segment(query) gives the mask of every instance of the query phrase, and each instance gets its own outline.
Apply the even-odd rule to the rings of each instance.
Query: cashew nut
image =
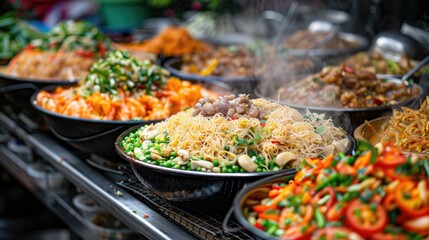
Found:
[[[153,152],[150,153],[150,158],[154,160],[159,160],[163,158],[160,156],[160,155]]]
[[[376,143],[374,146],[377,148],[378,153],[382,153],[384,149],[383,150],[383,146],[382,143],[378,142],[380,143]]]
[[[254,163],[252,159],[247,155],[245,154],[238,157],[238,162],[241,167],[248,172],[255,172],[257,170],[258,166],[256,163]]]
[[[185,150],[181,149],[179,149],[177,153],[179,157],[180,157],[185,160],[189,160],[190,156],[189,157],[189,152]]]
[[[199,167],[208,169],[212,169],[214,166],[214,164],[212,162],[204,160],[199,160],[197,161],[192,161],[191,164],[191,168],[194,169],[198,168]]]
[[[179,157],[175,157],[172,161],[181,166],[186,165],[188,161],[185,161],[183,158]]]
[[[288,162],[293,161],[297,159],[295,154],[291,152],[283,152],[276,156],[275,161],[276,164],[281,167],[285,166]]]
[[[155,129],[156,130],[149,131],[143,134],[144,139],[154,139],[159,133],[159,131]]]
[[[150,144],[153,142],[150,140],[145,140],[144,142],[143,140],[142,147],[144,149],[148,149]]]

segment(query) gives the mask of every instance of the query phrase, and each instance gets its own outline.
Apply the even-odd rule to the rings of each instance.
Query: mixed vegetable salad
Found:
[[[276,237],[287,239],[416,239],[426,239],[429,234],[429,185],[428,178],[425,174],[422,166],[423,161],[418,162],[412,157],[406,156],[390,143],[379,144],[374,147],[366,142],[360,142],[354,154],[347,156],[343,154],[331,155],[323,159],[309,158],[302,162],[299,171],[292,180],[273,184],[270,189],[266,189],[267,197],[261,200],[256,205],[244,207],[243,211],[249,222],[255,227]]]

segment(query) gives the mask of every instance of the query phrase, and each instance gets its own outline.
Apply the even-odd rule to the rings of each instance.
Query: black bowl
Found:
[[[281,104],[294,108],[304,114],[307,109],[311,112],[322,114],[333,119],[334,125],[341,127],[346,130],[349,134],[353,134],[355,129],[366,120],[370,120],[387,115],[391,115],[393,109],[399,109],[404,106],[412,108],[417,106],[419,104],[424,92],[422,88],[417,84],[413,84],[413,91],[418,91],[418,94],[404,101],[391,105],[375,107],[361,108],[351,108],[329,107],[323,107],[307,106],[280,100],[269,97],[272,96],[276,96],[276,91],[281,87],[275,84],[262,94],[260,87],[256,88],[255,93],[258,97],[266,98],[271,101],[277,101]],[[389,81],[393,81],[399,84],[401,84],[400,80],[394,79],[386,79]]]
[[[230,86],[234,94],[246,93],[253,94],[253,90],[257,84],[257,80],[256,76],[234,77],[229,77],[207,76],[200,76],[195,74],[185,73],[180,70],[183,61],[179,58],[174,58],[167,60],[164,64],[164,66],[172,75],[182,79],[189,80],[209,82],[221,82]]]
[[[273,236],[251,225],[247,220],[243,212],[243,210],[247,205],[248,207],[250,202],[256,202],[248,199],[259,200],[268,197],[268,191],[259,190],[265,188],[270,188],[272,184],[286,182],[294,177],[295,172],[286,172],[288,173],[277,174],[257,181],[253,183],[247,185],[240,190],[235,197],[233,201],[232,206],[225,219],[223,225],[224,231],[233,233],[243,228],[230,229],[227,225],[230,217],[230,214],[234,213],[235,218],[244,228],[248,230],[254,235],[256,239],[278,239]]]
[[[53,91],[57,86],[54,85],[42,88],[35,92],[31,98],[31,105],[37,110],[42,113],[50,130],[56,137],[77,149],[87,153],[91,153],[99,155],[111,161],[120,161],[114,149],[113,144],[119,135],[128,128],[135,125],[148,124],[155,123],[164,119],[155,120],[139,121],[99,120],[80,118],[59,114],[48,110],[37,105],[36,98],[39,92],[43,90],[48,91]],[[204,86],[218,93],[229,92],[229,88],[225,85],[220,83],[199,83]]]
[[[272,172],[252,173],[214,173],[175,169],[146,163],[128,155],[121,148],[120,143],[125,136],[139,128],[142,125],[132,127],[120,135],[115,143],[116,150],[119,155],[130,163],[135,174],[142,184],[159,196],[163,198],[185,207],[206,211],[214,211],[224,213],[228,210],[235,195],[245,184],[262,178],[281,173],[294,173],[295,169],[290,169]],[[351,135],[345,134],[350,141],[350,145],[346,152],[350,154],[357,144]]]
[[[299,56],[304,57],[302,56],[312,57],[320,60],[326,65],[331,65],[336,64],[344,58],[349,56],[354,53],[365,50],[369,46],[369,41],[365,37],[351,33],[339,32],[338,35],[339,38],[346,41],[356,43],[356,46],[351,48],[341,49],[299,49],[287,48],[286,52],[292,56]]]
[[[14,106],[32,111],[33,109],[30,102],[30,99],[33,93],[40,89],[40,88],[52,85],[71,85],[75,84],[80,80],[66,80],[38,79],[18,77],[4,73],[4,67],[0,71],[0,93],[5,100],[9,103]]]

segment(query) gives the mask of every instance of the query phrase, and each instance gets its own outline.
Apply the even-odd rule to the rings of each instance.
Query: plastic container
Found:
[[[102,239],[108,240],[119,239],[138,239],[138,235],[128,228],[122,223],[108,212],[98,212],[91,216],[90,220],[88,222],[90,230],[91,229]]]
[[[33,157],[32,152],[30,148],[19,141],[20,140],[14,139],[10,139],[7,144],[7,148],[14,153],[21,159],[25,162],[29,163],[33,162]]]
[[[27,169],[27,174],[35,180],[35,184],[41,188],[46,190],[50,190],[58,192],[63,190],[64,176],[59,172],[51,168],[44,164],[38,163],[33,163],[35,164],[30,164]]]
[[[88,196],[84,194],[79,194],[74,197],[72,201],[74,206],[86,220],[90,221],[92,216],[96,213],[101,212],[106,210],[101,206],[94,200]]]

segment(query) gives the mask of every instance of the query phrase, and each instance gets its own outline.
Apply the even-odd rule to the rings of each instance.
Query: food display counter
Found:
[[[245,231],[233,234],[224,234],[222,228],[222,222],[223,218],[215,213],[192,211],[178,207],[158,197],[145,188],[140,183],[132,174],[127,174],[131,170],[125,163],[113,168],[105,167],[93,162],[88,163],[88,157],[68,148],[55,139],[47,132],[32,129],[32,122],[28,118],[25,124],[15,112],[3,111],[0,115],[0,124],[5,132],[10,134],[11,139],[18,139],[23,142],[25,146],[31,149],[31,154],[44,164],[48,164],[63,175],[66,181],[82,191],[104,207],[114,216],[144,239],[247,239],[251,236]],[[43,201],[49,209],[61,219],[77,234],[85,239],[99,239],[95,232],[91,230],[73,206],[71,200],[73,196],[67,191],[58,192],[48,188],[43,189],[36,185],[34,179],[27,173],[28,163],[23,157],[8,148],[6,143],[1,143],[0,148],[0,164],[13,174],[20,182]],[[234,226],[234,222],[230,222],[231,226]]]
[[[101,27],[86,21],[60,21],[45,34],[31,36],[19,49],[8,49],[4,66],[0,66],[0,167],[12,175],[60,219],[78,239],[363,239],[426,239],[429,235],[429,121],[429,55],[423,44],[403,33],[388,31],[369,36],[328,19],[313,18],[298,29],[296,16],[307,16],[297,1],[292,1],[286,14],[271,12],[277,17],[268,19],[270,11],[258,13],[278,31],[272,36],[247,35],[235,30],[212,36],[203,27],[216,25],[217,19],[199,12],[188,21],[163,28],[151,37],[130,42],[117,42]],[[18,14],[4,17],[18,21]],[[252,41],[240,41],[241,33]],[[236,20],[234,14],[220,19]],[[231,33],[232,43],[227,37]]]

